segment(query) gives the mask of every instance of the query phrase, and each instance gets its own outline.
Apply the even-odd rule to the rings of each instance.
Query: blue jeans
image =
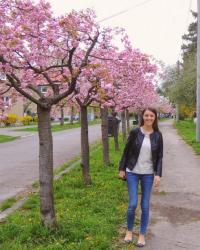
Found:
[[[145,234],[146,232],[149,220],[149,207],[151,192],[153,184],[154,178],[154,174],[137,174],[130,172],[126,172],[126,176],[128,188],[129,201],[127,213],[127,223],[128,231],[132,231],[134,224],[135,215],[135,211],[137,207],[138,199],[138,187],[139,181],[140,179],[141,187],[141,193],[142,191],[141,200],[141,211],[142,209],[141,217],[140,234]]]

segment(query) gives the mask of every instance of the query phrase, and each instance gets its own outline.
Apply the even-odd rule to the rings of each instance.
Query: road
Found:
[[[38,144],[38,137],[37,132],[33,135],[28,136],[31,133],[26,133],[22,132],[21,134],[27,136],[27,137],[22,138],[15,141],[0,144],[0,203],[5,200],[23,191],[35,181],[38,180],[38,157],[39,153]],[[53,133],[54,153],[54,166],[55,168],[60,166],[72,158],[80,154],[80,128],[74,128],[76,129],[65,130],[65,131]],[[89,139],[90,143],[97,141],[101,136],[100,125],[89,126]]]

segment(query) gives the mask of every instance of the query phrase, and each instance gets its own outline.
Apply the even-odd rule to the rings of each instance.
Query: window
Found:
[[[0,72],[0,80],[6,80],[6,75],[2,72]]]
[[[10,98],[8,96],[4,96],[3,98],[3,102],[8,103]]]
[[[11,97],[7,96],[3,96],[2,99],[3,102],[5,107],[8,106],[12,105],[11,104],[11,100],[12,101]]]
[[[41,85],[39,86],[38,87],[41,93],[43,93],[43,94],[47,93],[47,86]]]

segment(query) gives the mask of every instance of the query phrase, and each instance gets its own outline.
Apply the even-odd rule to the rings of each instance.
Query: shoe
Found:
[[[145,243],[137,242],[136,246],[139,247],[144,247],[145,245]]]
[[[132,243],[133,241],[133,239],[124,239],[124,242],[127,243]]]
[[[127,233],[124,239],[125,244],[126,243],[130,243],[133,242],[133,237],[130,237],[130,239],[127,235]]]

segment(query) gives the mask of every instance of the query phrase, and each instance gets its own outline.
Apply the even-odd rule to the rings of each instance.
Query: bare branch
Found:
[[[77,97],[75,98],[80,107],[81,107],[85,104],[83,103],[82,103],[80,99]]]
[[[3,95],[9,91],[12,87],[13,86],[9,86],[9,88],[2,92],[0,92],[0,95]]]
[[[109,61],[116,61],[112,59],[114,58],[104,58],[92,55],[89,55],[89,57],[90,57],[102,60]]]
[[[47,73],[42,73],[42,74],[48,82],[52,88],[54,93],[54,95],[58,96],[59,94],[59,87],[56,83],[55,85],[55,82],[51,80]]]
[[[11,75],[7,74],[6,73],[7,79],[8,79],[12,86],[13,87],[21,94],[28,99],[35,103],[35,104],[39,105],[44,108],[47,108],[47,104],[46,106],[45,103],[41,102],[40,101],[29,94],[22,89],[20,84],[20,80],[12,73]]]
[[[88,58],[94,47],[98,39],[99,35],[99,32],[94,39],[91,45],[87,51],[85,56],[83,60],[82,61],[80,68],[82,68],[86,66],[87,64]]]
[[[45,96],[41,93],[37,87],[31,84],[30,83],[27,87],[33,91],[37,94],[39,94],[37,95],[41,98],[45,98]]]
[[[72,61],[73,55],[76,49],[74,46],[70,51],[69,53],[68,66],[71,74],[73,74],[73,70]]]

